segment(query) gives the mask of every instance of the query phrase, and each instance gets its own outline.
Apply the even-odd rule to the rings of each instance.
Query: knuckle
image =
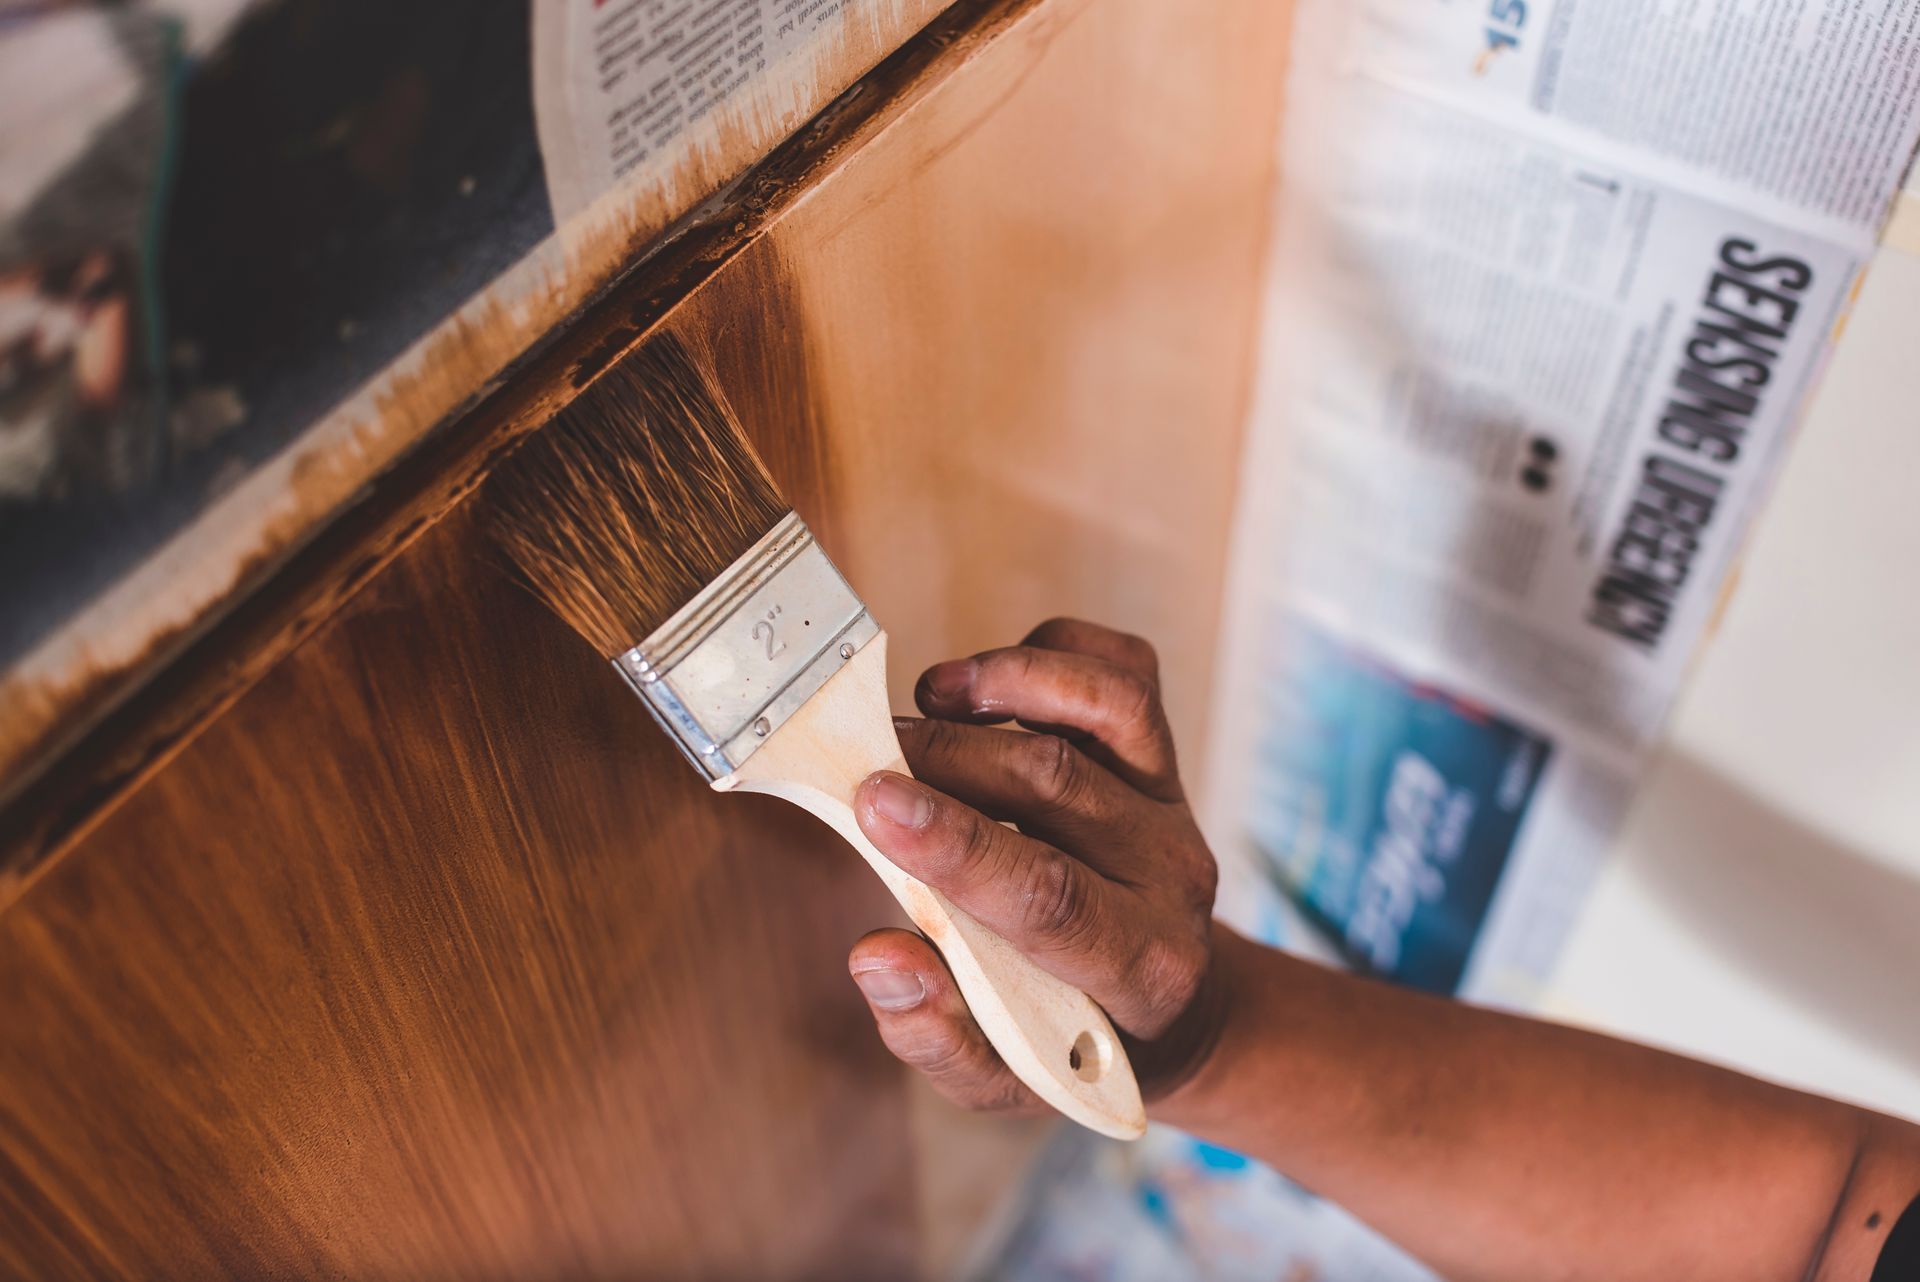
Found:
[[[964,1079],[977,1071],[977,1051],[963,1031],[949,1022],[942,1021],[917,1031],[894,1047],[895,1052],[903,1061],[931,1078],[950,1081]]]
[[[1156,647],[1147,639],[1131,633],[1117,633],[1117,639],[1120,647],[1125,654],[1129,666],[1138,669],[1157,685],[1159,669],[1159,658]]]
[[[1001,652],[1004,668],[1001,674],[1009,690],[1016,690],[1029,694],[1057,689],[1062,684],[1065,659],[1061,652],[1038,645],[1023,643]]]
[[[968,807],[943,805],[935,813],[942,816],[934,825],[937,831],[922,879],[946,891],[964,890],[967,886],[989,880],[997,870],[995,866],[1000,829],[984,816]]]
[[[1134,962],[1132,982],[1146,1000],[1148,1026],[1137,1030],[1144,1036],[1153,1036],[1165,1030],[1197,997],[1206,972],[1209,949],[1203,939],[1188,935],[1154,936],[1144,942]]]
[[[909,1045],[896,1047],[895,1054],[907,1065],[924,1075],[941,1094],[962,1108],[978,1112],[1014,1112],[1026,1107],[1026,1091],[979,1035],[956,1023],[944,1022]]]
[[[1184,890],[1189,899],[1202,907],[1210,908],[1217,892],[1219,875],[1218,864],[1205,843],[1196,841],[1187,845],[1182,857],[1176,860]]]
[[[1144,724],[1157,729],[1162,720],[1157,686],[1145,677],[1133,672],[1115,668],[1106,693],[1119,726],[1129,728]]]
[[[1099,623],[1068,616],[1055,616],[1045,620],[1029,632],[1024,644],[1049,649],[1062,649],[1107,655],[1119,665],[1138,672],[1157,685],[1159,674],[1159,657],[1155,647],[1143,637]]]
[[[1036,680],[1041,674],[1044,651],[1028,646],[1018,646],[1006,652],[1009,678],[1018,684],[1027,684]]]
[[[991,859],[1002,830],[977,811],[966,809],[953,843],[957,860],[965,866],[977,868],[987,864]]]
[[[1044,644],[1050,640],[1057,640],[1072,636],[1084,626],[1083,622],[1070,616],[1060,616],[1056,615],[1046,619],[1033,628],[1027,636],[1032,644]]]
[[[1028,871],[1022,893],[1026,908],[1026,921],[1030,930],[1057,951],[1072,952],[1085,947],[1096,927],[1087,881],[1074,863],[1065,857],[1035,860]]]
[[[924,773],[926,769],[937,769],[954,759],[959,749],[959,727],[953,723],[936,718],[927,718],[920,723],[902,744],[903,751],[917,775]]]
[[[957,727],[954,723],[937,717],[929,717],[921,720],[914,732],[914,741],[922,753],[933,756],[947,755],[955,745]]]
[[[937,1091],[960,1108],[977,1113],[1012,1113],[1025,1111],[1027,1100],[1025,1089],[996,1059],[983,1055],[963,1072],[957,1071],[939,1075],[929,1074],[929,1079]]]
[[[964,1102],[965,1106],[975,1111],[994,1113],[1021,1113],[1030,1111],[1031,1100],[1028,1091],[1009,1070],[1003,1070],[996,1060],[990,1079],[980,1083]]]
[[[1219,877],[1218,866],[1210,857],[1198,864],[1190,877],[1189,886],[1190,898],[1195,907],[1204,912],[1210,912],[1217,898]]]
[[[1027,757],[1027,774],[1035,801],[1045,809],[1056,812],[1073,809],[1086,785],[1084,758],[1078,749],[1060,736],[1037,734],[1028,737],[1032,742],[1021,745]]]

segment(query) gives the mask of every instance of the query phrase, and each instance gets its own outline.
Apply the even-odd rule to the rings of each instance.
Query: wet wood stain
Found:
[[[662,325],[703,343],[768,467],[896,637],[896,681],[955,648],[1004,641],[1052,609],[1074,609],[1154,633],[1190,729],[1204,684],[1252,337],[1284,12],[1247,0],[1216,29],[1146,0],[999,0],[955,5],[506,374],[448,350],[434,394],[388,389],[414,406],[450,397],[460,408],[367,479],[309,463],[315,513],[344,485],[352,503],[241,571],[233,608],[154,642],[160,674],[95,721],[0,817],[0,1273],[15,1276],[564,1276],[901,1278],[918,1271],[916,1205],[938,1166],[909,1130],[904,1076],[880,1047],[842,964],[852,938],[896,917],[883,889],[836,838],[778,801],[711,795],[630,698],[606,662],[511,583],[480,537],[475,489],[520,439]],[[1138,88],[1125,112],[1105,90],[1119,76]]]

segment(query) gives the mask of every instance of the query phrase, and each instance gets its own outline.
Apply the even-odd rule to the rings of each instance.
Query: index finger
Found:
[[[1121,668],[1136,672],[1157,686],[1159,682],[1159,665],[1157,653],[1151,643],[1138,636],[1084,620],[1066,617],[1049,618],[1031,630],[1020,644],[1042,649],[1074,652],[1106,660]]]
[[[952,902],[1046,970],[1090,995],[1124,1026],[1137,1026],[1151,1011],[1145,990],[1131,980],[1138,954],[1152,937],[1139,917],[1139,902],[1087,865],[1053,847],[998,824],[981,813],[907,776],[882,771],[866,778],[855,793],[855,820],[874,847],[898,868],[946,895]]]
[[[1160,700],[1158,683],[1138,670],[1087,654],[1021,645],[935,665],[922,676],[915,690],[916,703],[930,716],[985,725],[1009,720],[1068,739],[1136,788],[1163,802],[1183,801],[1170,730]]]

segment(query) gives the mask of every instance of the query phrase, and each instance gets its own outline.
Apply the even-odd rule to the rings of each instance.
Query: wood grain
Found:
[[[0,815],[0,1271],[25,1277],[910,1277],[916,1270],[915,1205],[952,1206],[932,1185],[1002,1181],[1008,1172],[955,1162],[906,1120],[903,1088],[844,975],[844,948],[859,931],[897,919],[883,889],[836,837],[772,799],[713,797],[653,728],[606,664],[493,570],[468,506],[501,453],[663,323],[708,344],[737,410],[788,495],[894,636],[896,684],[939,657],[1010,640],[1045,613],[1066,609],[1143,630],[1162,645],[1175,718],[1191,751],[1205,685],[1241,406],[1246,392],[1284,8],[1239,0],[1206,25],[1149,0],[996,0],[957,5],[497,388],[471,387],[472,407],[387,472],[352,511],[280,567]]]
[[[153,634],[132,669],[86,674],[86,693],[67,689],[33,713],[35,753],[0,775],[0,909],[126,793],[141,783],[415,539],[473,493],[502,457],[730,266],[776,222],[902,116],[918,108],[932,86],[955,75],[1041,8],[1043,0],[961,0],[768,155],[716,200],[676,226],[672,238],[647,248],[591,306],[535,347],[497,382],[477,369],[461,375],[458,408],[370,481],[304,544],[243,566],[224,610],[176,630]],[[755,367],[760,327],[784,316],[780,307],[761,308],[749,293],[745,307],[721,327],[746,345],[735,367]],[[770,392],[775,429],[760,441],[776,455],[818,453],[817,443],[782,449],[791,394]],[[759,388],[793,364],[791,347],[769,353],[769,371],[749,374],[744,385]],[[763,263],[738,274],[747,287],[769,277]],[[436,363],[433,378],[448,379],[454,364]],[[145,680],[130,687],[121,679],[135,668]],[[392,394],[411,403],[403,385]]]
[[[844,179],[822,186],[742,256],[789,263],[816,396],[832,426],[826,483],[836,525],[821,537],[893,637],[895,698],[904,704],[919,670],[945,657],[1014,642],[1048,615],[1075,614],[1140,633],[1159,646],[1168,710],[1187,770],[1199,776],[1241,436],[1252,380],[1288,4],[1213,5],[1202,22],[1188,6],[1124,2],[1048,4],[862,150]]]
[[[765,187],[742,176],[772,148],[811,118],[831,125],[809,148],[816,161],[845,139],[842,129],[895,102],[907,63],[918,77],[933,62],[964,60],[977,37],[1002,15],[1032,4],[964,1],[942,18],[942,0],[870,0],[827,16],[817,38],[702,116],[673,147],[660,149],[619,187],[573,216],[479,293],[443,317],[377,374],[334,388],[347,397],[194,518],[193,522],[0,677],[0,794],[49,752],[69,747],[73,728],[118,704],[211,622],[258,588],[263,568],[277,567],[326,526],[359,505],[361,489],[468,406],[475,391],[496,381],[625,274],[668,231],[712,200],[727,217],[718,227],[757,228],[769,210],[740,202]],[[357,102],[338,112],[315,105],[314,138],[250,136],[243,127],[232,145],[276,152],[263,167],[324,183],[312,160],[334,146],[332,131],[356,129],[368,148],[354,153],[390,165],[405,151],[404,131],[362,124],[376,103]],[[359,28],[362,40],[385,40],[391,21],[337,15],[304,24],[309,42]],[[282,237],[321,236],[323,232],[243,200],[232,214]],[[894,61],[849,113],[833,101],[904,43],[920,57]],[[292,367],[308,377],[312,344],[275,328],[268,314],[260,320],[275,342],[301,352]],[[458,62],[460,46],[501,17],[497,4],[438,52]],[[233,258],[200,267],[248,275],[258,263],[236,242]],[[457,26],[461,0],[443,0],[421,26]],[[398,102],[420,104],[420,83],[401,73]],[[351,82],[369,77],[369,60],[329,72]],[[402,311],[435,304],[408,292]],[[273,103],[297,118],[303,103]],[[435,95],[436,107],[472,119]],[[359,209],[373,208],[358,197],[339,195]],[[292,287],[292,282],[273,280],[268,292]],[[319,306],[303,296],[288,307]]]
[[[465,520],[444,524],[102,826],[85,858],[67,861],[1,921],[0,1150],[11,1169],[0,1182],[0,1259],[13,1276],[512,1275],[901,1276],[909,1266],[911,1194],[901,1085],[843,971],[846,944],[889,912],[884,891],[830,833],[772,800],[713,796],[639,711],[607,664],[474,557]]]

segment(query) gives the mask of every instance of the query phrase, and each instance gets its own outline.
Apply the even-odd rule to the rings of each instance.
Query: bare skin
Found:
[[[1920,1127],[1620,1040],[1450,1002],[1329,970],[1251,943],[1211,921],[1216,867],[1186,802],[1160,697],[1155,652],[1142,640],[1077,620],[1049,620],[1019,645],[937,665],[921,677],[915,697],[926,718],[898,722],[905,755],[919,781],[878,773],[863,783],[855,811],[875,846],[1103,1005],[1126,1040],[1152,1117],[1256,1157],[1348,1208],[1447,1276],[1488,1282],[1593,1279],[1609,1282],[1867,1282],[1889,1229],[1920,1188]],[[1040,1104],[1002,1065],[972,1020],[936,950],[917,934],[889,928],[860,939],[849,960],[887,1046],[956,1103],[979,1110],[1038,1111]]]

